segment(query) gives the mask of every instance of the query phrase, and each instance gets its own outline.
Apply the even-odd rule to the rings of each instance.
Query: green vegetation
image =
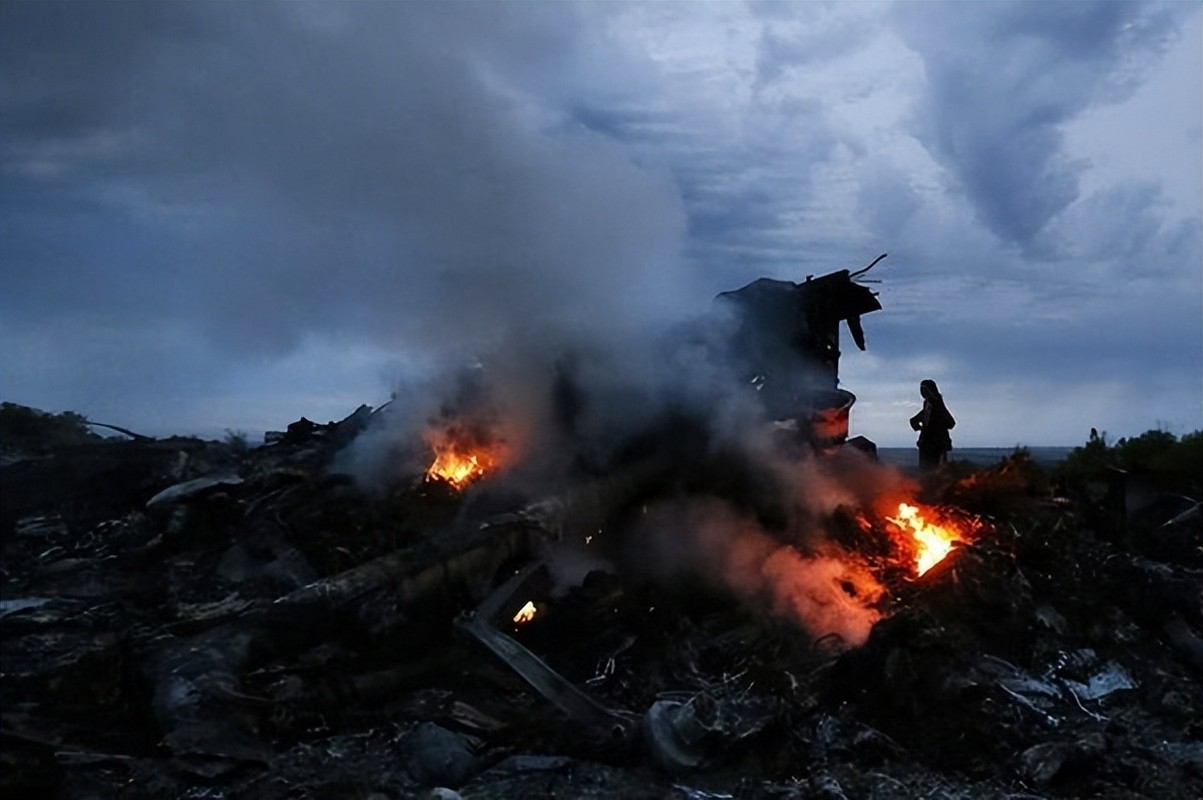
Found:
[[[249,441],[249,435],[243,431],[237,431],[230,429],[226,429],[223,442],[232,454],[239,457],[245,456],[251,448]]]
[[[1118,470],[1154,476],[1169,490],[1184,492],[1196,496],[1203,495],[1203,431],[1197,431],[1178,437],[1164,430],[1150,430],[1136,437],[1119,439],[1113,446],[1107,443],[1106,434],[1093,435],[1086,444],[1073,450],[1057,470],[1056,476],[1065,483],[1076,484],[1101,478],[1109,471]]]
[[[0,448],[7,453],[41,453],[62,446],[97,441],[103,438],[89,430],[87,418],[77,413],[69,411],[55,414],[9,402],[2,402],[0,406]]]

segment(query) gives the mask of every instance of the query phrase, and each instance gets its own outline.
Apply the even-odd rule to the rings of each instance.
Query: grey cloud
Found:
[[[169,423],[181,409],[211,395],[221,385],[227,366],[185,329],[167,324],[116,325],[102,314],[80,314],[68,319],[61,317],[21,321],[8,318],[0,322],[0,335],[6,343],[4,357],[0,362],[0,378],[6,397],[23,403],[27,397],[37,398],[38,404],[54,410],[83,409],[99,421],[123,424],[147,433],[181,432],[155,423],[161,419]]]
[[[904,227],[920,208],[923,202],[905,173],[887,162],[879,162],[868,168],[869,176],[861,182],[858,194],[858,205],[868,224],[875,233],[886,239],[895,239],[901,234]]]
[[[1150,182],[1129,182],[1115,185],[1099,191],[1069,209],[1042,235],[1041,250],[1052,253],[1059,253],[1094,264],[1104,263],[1112,266],[1111,274],[1147,277],[1169,277],[1178,272],[1183,265],[1200,262],[1200,225],[1198,219],[1183,218],[1176,221],[1170,218],[1171,206],[1158,185]]]
[[[1154,152],[1118,171],[1093,170],[1062,132],[1068,124],[1094,126],[1093,110],[1131,95],[1178,27],[1198,31],[1198,6],[1113,3],[901,4],[890,12],[865,4],[724,6],[711,27],[686,6],[598,4],[406,3],[8,3],[0,3],[0,256],[4,399],[120,409],[123,396],[187,396],[203,406],[228,382],[227,401],[288,392],[297,410],[352,383],[349,372],[305,371],[297,363],[361,345],[366,371],[493,346],[508,337],[551,351],[569,339],[611,338],[613,364],[645,361],[648,373],[664,367],[631,343],[626,327],[703,311],[715,293],[766,275],[796,279],[892,254],[877,270],[885,310],[866,319],[870,353],[883,375],[850,388],[870,403],[920,354],[936,354],[965,386],[1052,374],[1072,383],[1114,378],[1150,386],[1199,361],[1199,218],[1175,219],[1141,167],[1162,157]],[[921,88],[902,130],[882,129],[915,88]],[[1180,81],[1153,93],[1197,110]],[[540,351],[540,365],[509,365],[525,377],[555,358]],[[1113,137],[1095,137],[1099,154],[1113,152]]]
[[[925,62],[928,90],[913,112],[916,134],[935,158],[952,172],[987,227],[1007,242],[1027,247],[1051,220],[1079,197],[1079,175],[1086,165],[1064,151],[1060,126],[1092,103],[1121,100],[1138,82],[1144,66],[1164,49],[1180,8],[1131,3],[963,4],[901,4],[895,8],[896,29]]]
[[[685,223],[674,184],[638,166],[602,135],[563,126],[554,83],[573,69],[575,10],[554,8],[519,10],[484,4],[465,14],[434,4],[357,4],[346,8],[281,5],[150,4],[71,6],[7,4],[6,74],[19,76],[3,97],[5,172],[21,202],[19,235],[2,254],[15,270],[37,262],[40,243],[53,241],[68,292],[50,298],[35,285],[9,302],[65,315],[96,300],[90,288],[102,283],[112,304],[146,290],[150,308],[180,306],[208,336],[232,348],[284,352],[310,332],[344,330],[417,346],[480,346],[517,323],[600,327],[667,311]],[[167,228],[175,246],[125,259],[110,257],[122,234],[130,251]],[[63,198],[78,197],[104,220],[90,230],[64,217]]]
[[[1154,384],[1197,374],[1203,358],[1199,308],[1203,277],[1175,274],[1134,259],[1114,274],[1086,281],[1068,265],[1045,265],[1043,271],[1021,281],[999,277],[981,281],[965,280],[932,298],[930,277],[894,273],[883,286],[884,311],[866,320],[872,354],[884,364],[902,364],[920,354],[937,354],[948,373],[964,383],[988,383],[1018,377],[1032,381],[1042,376],[1066,386],[1112,381]],[[999,275],[1011,267],[993,255],[977,258],[972,269]],[[915,295],[929,304],[911,313]],[[917,254],[896,253],[900,263]],[[1197,247],[1193,263],[1201,263]]]
[[[776,4],[792,11],[788,16],[774,11],[762,15],[764,24],[757,50],[757,67],[755,86],[762,89],[783,78],[791,69],[817,65],[843,55],[863,45],[874,28],[865,19],[832,12],[842,10],[815,4]],[[791,26],[800,16],[809,24],[803,26]]]

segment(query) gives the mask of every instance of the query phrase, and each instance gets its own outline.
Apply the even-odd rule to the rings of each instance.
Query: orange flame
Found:
[[[435,458],[426,473],[428,479],[445,481],[460,489],[468,483],[481,477],[486,473],[488,467],[482,460],[480,455],[472,453],[464,454],[453,448],[441,451],[435,450]]]
[[[506,449],[500,441],[482,444],[481,437],[474,437],[455,427],[446,431],[429,431],[423,436],[434,452],[434,458],[426,472],[426,479],[446,482],[456,489],[462,489],[468,484],[493,472],[501,466]]]
[[[523,624],[531,621],[536,616],[536,607],[531,601],[527,601],[523,607],[514,615],[513,622],[517,624]]]
[[[918,507],[904,502],[899,504],[897,517],[887,517],[887,519],[912,536],[916,550],[915,563],[918,574],[922,575],[944,559],[951,550],[953,544],[962,538],[960,532],[953,527],[930,522],[924,519]]]

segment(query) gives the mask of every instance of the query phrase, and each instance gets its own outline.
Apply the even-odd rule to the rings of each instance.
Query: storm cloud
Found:
[[[215,341],[238,349],[287,351],[306,335],[323,331],[395,337],[428,346],[453,338],[469,347],[512,320],[550,322],[633,313],[661,287],[682,239],[685,215],[672,182],[634,165],[618,145],[570,123],[552,98],[532,92],[570,68],[575,48],[561,45],[574,11],[548,7],[517,24],[503,8],[485,5],[465,14],[435,5],[283,6],[56,6],[50,13],[19,3],[7,28],[37,30],[5,73],[19,75],[6,135],[17,191],[9,200],[14,212],[58,227],[14,226],[9,262],[32,261],[40,243],[56,260],[62,303],[95,308],[100,300],[159,319],[193,318]],[[131,292],[148,294],[145,305],[120,301]]]
[[[618,342],[650,323],[661,327],[704,311],[713,295],[764,275],[796,279],[891,256],[875,270],[885,310],[866,319],[869,353],[846,353],[843,382],[859,396],[852,427],[888,445],[908,442],[905,420],[919,378],[936,377],[963,424],[962,444],[1078,443],[1091,425],[1128,435],[1162,423],[1179,433],[1199,427],[1203,352],[1200,223],[1199,7],[1186,3],[958,4],[38,3],[0,4],[0,276],[0,371],[5,399],[162,432],[277,427],[302,414],[323,419],[384,399],[405,378],[435,362],[462,359],[512,340],[539,344],[600,338]],[[1120,135],[1133,112],[1155,115],[1156,153]],[[1052,408],[1016,431],[1031,396],[1049,394]]]
[[[1089,164],[1065,149],[1061,126],[1095,102],[1117,102],[1138,88],[1145,68],[1168,45],[1177,21],[1171,9],[1133,3],[1014,4],[998,3],[979,8],[956,4],[902,5],[897,10],[898,28],[906,42],[923,58],[927,89],[915,104],[914,128],[919,141],[957,178],[986,227],[1005,240],[1025,247],[1058,214],[1079,198],[1079,175]]]

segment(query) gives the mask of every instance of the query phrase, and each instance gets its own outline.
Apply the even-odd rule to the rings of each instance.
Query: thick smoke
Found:
[[[846,645],[862,645],[881,614],[875,607],[885,591],[867,570],[846,555],[833,550],[804,552],[798,545],[787,543],[765,531],[757,521],[737,513],[715,498],[665,504],[649,510],[631,546],[639,551],[644,567],[665,578],[700,576],[728,589],[752,607],[797,621],[815,638],[836,634]],[[821,543],[822,532],[808,530],[809,535]]]
[[[384,427],[359,439],[346,460],[368,475],[398,477],[404,463],[412,476],[421,471],[422,442],[470,430],[472,443],[501,445],[504,467],[485,484],[486,490],[519,491],[531,500],[594,493],[596,529],[609,539],[596,547],[622,569],[640,571],[659,581],[684,574],[706,579],[755,608],[795,621],[816,637],[834,635],[849,645],[861,644],[878,618],[883,588],[857,559],[828,540],[823,520],[839,510],[869,510],[883,492],[904,492],[902,479],[851,450],[821,460],[801,444],[799,432],[788,433],[770,420],[755,386],[747,382],[732,348],[733,312],[719,303],[683,323],[609,328],[564,327],[549,323],[537,330],[521,319],[500,327],[496,345],[470,362],[435,374],[400,393]]]
[[[566,491],[574,483],[612,472],[635,451],[658,445],[704,451],[721,446],[736,451],[769,450],[763,416],[753,388],[742,384],[722,345],[732,321],[722,310],[702,306],[693,319],[681,321],[670,316],[625,328],[567,328],[546,320],[540,328],[519,313],[512,324],[499,324],[492,347],[440,360],[427,373],[398,384],[392,403],[378,425],[357,440],[342,459],[339,467],[356,475],[367,485],[383,485],[407,472],[416,473],[429,463],[430,452],[414,445],[433,432],[469,427],[480,442],[496,442],[504,453],[504,470],[493,479],[539,496]],[[669,430],[680,431],[681,437],[664,442]]]
[[[918,492],[917,483],[893,467],[871,459],[853,448],[844,448],[821,459],[779,459],[776,464],[795,512],[822,519],[840,510],[881,514],[891,510],[902,500],[914,498]]]
[[[204,5],[164,10],[161,34],[141,39],[137,12],[104,19],[117,39],[138,42],[105,85],[120,87],[120,102],[87,107],[85,128],[115,133],[112,166],[133,173],[148,156],[159,166],[146,176],[147,191],[231,217],[220,242],[179,229],[208,271],[188,270],[173,293],[200,299],[173,316],[204,331],[216,347],[271,354],[286,352],[306,336],[334,336],[393,345],[410,366],[389,407],[336,465],[377,488],[416,478],[430,462],[429,442],[460,436],[499,449],[503,469],[490,482],[534,499],[564,493],[658,453],[674,455],[698,477],[729,456],[741,481],[777,456],[757,396],[727,360],[722,343],[729,324],[686,266],[686,206],[675,177],[643,163],[611,137],[578,123],[556,86],[596,46],[633,79],[649,65],[623,62],[614,42],[581,35],[577,10],[481,9],[474,15],[451,14],[432,4],[315,11],[291,6],[259,6],[239,20]],[[780,548],[733,517],[728,540],[725,521],[704,526],[705,552],[724,565],[733,591],[751,597],[756,573],[773,587],[770,606],[824,626],[864,599],[822,594],[839,572],[838,563]],[[65,87],[88,84],[90,50],[40,93],[48,107],[75,104]],[[195,77],[185,104],[175,86],[157,78],[183,57]],[[145,147],[124,149],[121,132],[171,130]],[[15,136],[30,147],[41,147],[33,122],[18,114]],[[236,185],[227,202],[213,203],[206,187]],[[839,621],[840,635],[857,640],[864,626]],[[577,35],[574,49],[558,45],[565,29]],[[576,96],[615,87],[572,85]],[[671,496],[671,468],[656,487]],[[264,64],[293,64],[293,71],[264,70]]]
[[[667,172],[642,165],[619,142],[574,121],[574,109],[628,70],[633,85],[642,81],[617,45],[573,7],[477,6],[468,14],[436,4],[257,4],[237,11],[207,3],[157,6],[4,8],[5,20],[23,43],[0,50],[0,61],[16,83],[2,99],[4,151],[18,156],[8,204],[61,223],[35,234],[17,228],[4,247],[11,264],[33,263],[51,241],[63,288],[53,299],[53,313],[82,309],[148,330],[181,328],[226,359],[280,358],[311,339],[366,342],[393,350],[408,364],[424,360],[439,365],[488,357],[517,377],[528,363],[538,375],[573,341],[604,341],[691,308],[690,281],[681,257],[688,222],[678,186]],[[76,210],[93,204],[122,220],[103,236],[80,225]],[[137,242],[115,270],[98,268],[93,257],[116,241]],[[10,309],[16,319],[45,316],[23,290]],[[64,190],[65,181],[95,174],[86,195]],[[582,62],[605,52],[606,74],[583,69]],[[69,246],[84,239],[92,245],[85,258]]]
[[[735,508],[730,497],[696,496],[668,500],[647,508],[626,544],[626,560],[657,579],[700,578],[732,592],[752,608],[794,621],[816,638],[834,635],[849,647],[862,644],[881,615],[880,606],[886,591],[860,556],[837,543],[826,525],[837,516],[847,521],[864,514],[880,514],[904,498],[912,498],[918,489],[913,480],[849,447],[822,457],[786,457],[778,449],[767,453],[761,441],[751,455],[771,465],[759,478],[773,485],[767,495],[761,493],[761,507]],[[763,500],[781,505],[766,516]]]
[[[877,606],[885,591],[864,565],[828,539],[824,521],[842,509],[853,514],[872,509],[883,495],[907,496],[911,489],[902,477],[851,449],[823,458],[789,445],[792,440],[766,420],[753,387],[741,384],[721,342],[730,332],[729,320],[719,313],[700,316],[690,325],[609,336],[530,339],[516,337],[471,364],[436,375],[398,394],[387,425],[360,438],[346,459],[372,476],[421,473],[423,432],[468,426],[504,443],[509,465],[483,486],[522,490],[531,501],[554,495],[570,499],[581,490],[600,496],[595,522],[605,530],[594,549],[621,570],[633,570],[658,581],[691,575],[728,591],[752,608],[795,621],[816,638],[834,635],[849,646],[863,643],[880,615]],[[559,586],[581,580],[589,569],[555,570]],[[552,550],[551,562],[580,564],[579,554]]]

